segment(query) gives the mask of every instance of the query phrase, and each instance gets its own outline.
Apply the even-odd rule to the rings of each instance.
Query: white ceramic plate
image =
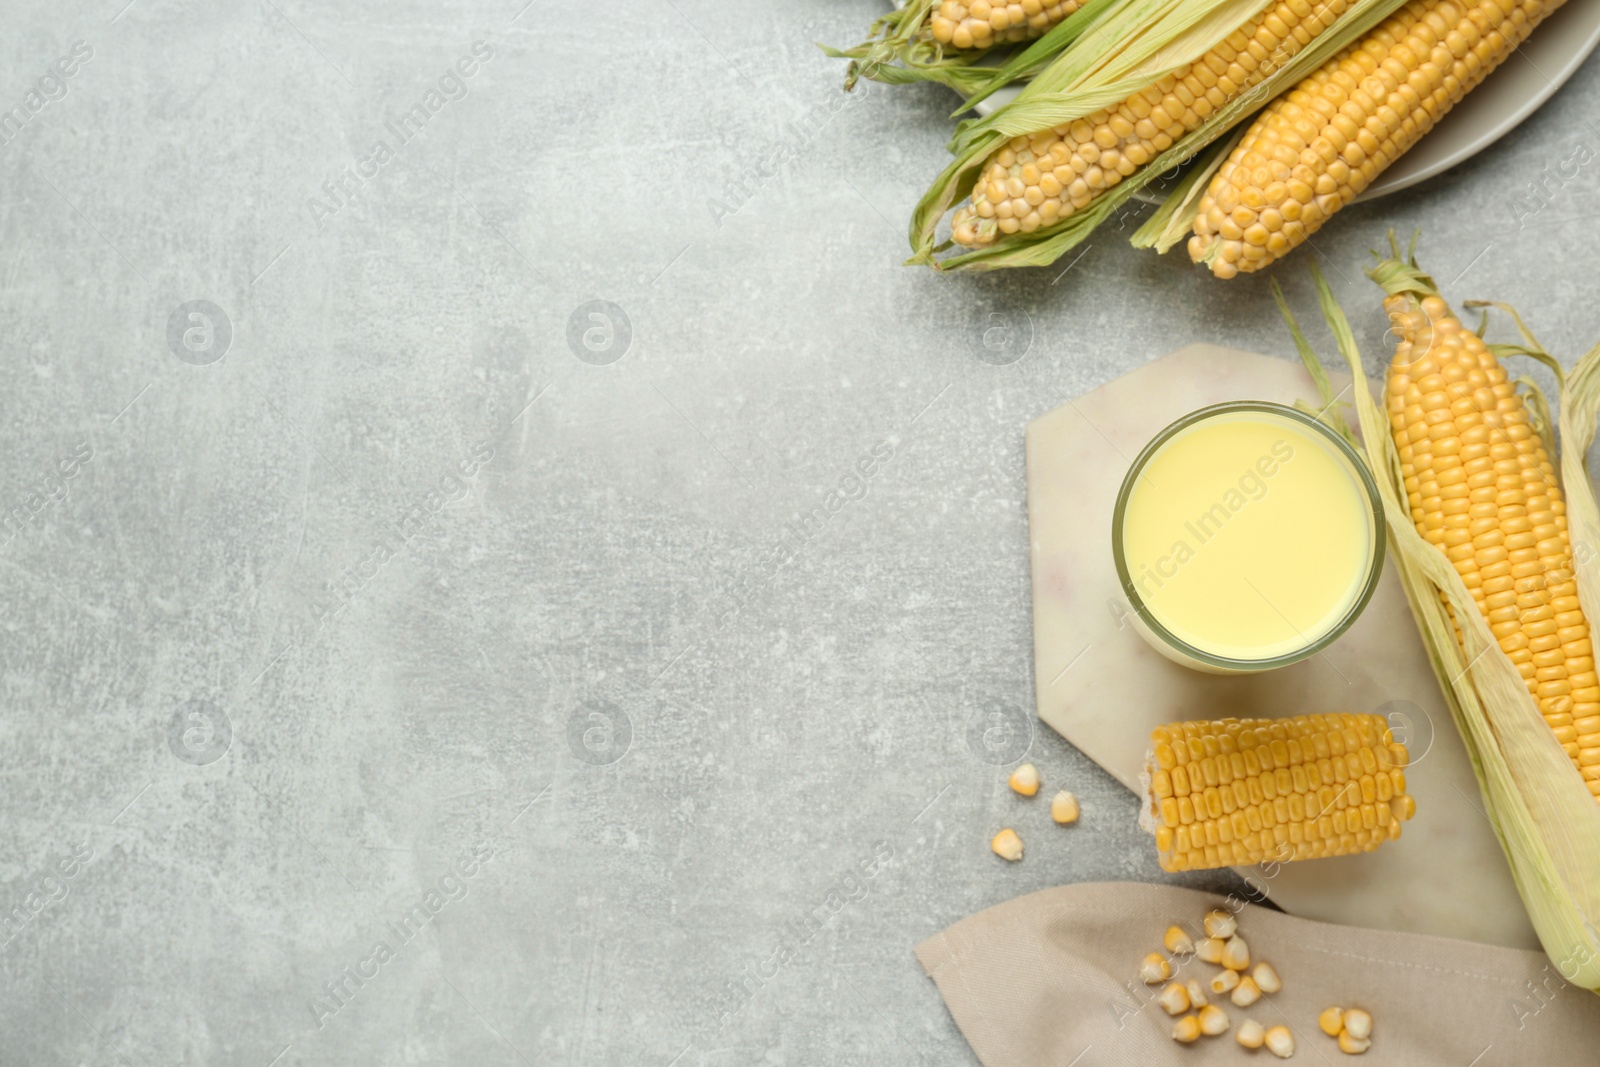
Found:
[[[1546,101],[1573,74],[1600,42],[1600,0],[1571,0],[1542,23],[1522,48],[1470,94],[1430,133],[1386,171],[1359,199],[1367,200],[1405,189],[1463,162],[1503,137]],[[979,105],[977,111],[987,114],[1016,95],[1016,89],[1004,89]]]

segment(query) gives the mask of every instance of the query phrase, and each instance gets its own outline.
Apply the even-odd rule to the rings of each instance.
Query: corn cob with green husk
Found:
[[[1299,245],[1429,131],[1469,91],[1516,50],[1544,17],[1561,5],[1562,0],[1412,0],[1381,25],[1268,106],[1221,165],[1196,209],[1188,252],[1221,279],[1261,269]]]
[[[1490,346],[1456,319],[1431,283],[1397,260],[1389,260],[1374,274],[1389,294],[1384,306],[1398,340],[1388,374],[1387,405],[1413,520],[1420,534],[1449,558],[1501,648],[1516,667],[1546,722],[1593,794],[1600,798],[1600,693],[1589,626],[1579,600],[1564,494],[1530,412]]]
[[[1295,83],[1391,14],[1405,0],[1120,0],[1101,9],[1089,3],[1038,43],[1070,28],[1074,36],[1012,101],[984,119],[961,124],[950,147],[956,158],[919,203],[911,224],[912,259],[947,270],[1049,264],[1080,241],[1139,188],[1196,155],[1282,89]],[[970,250],[939,261],[936,232],[945,213],[970,194],[953,222],[952,240]]]
[[[846,78],[847,90],[861,77],[893,84],[921,81],[936,81],[967,94],[994,80],[997,70],[981,63],[996,52],[1039,40],[1091,0],[910,0],[873,22],[866,42],[846,50],[823,48],[831,57],[852,59]]]
[[[1016,136],[989,161],[973,189],[970,202],[955,213],[952,235],[956,243],[971,248],[988,247],[1002,234],[1030,233],[1087,205],[1099,193],[1116,184],[1195,129],[1230,100],[1250,91],[1336,20],[1349,5],[1349,0],[1325,0],[1314,8],[1305,0],[1276,0],[1197,59],[1110,108],[1036,134]]]
[[[1322,310],[1353,377],[1352,394],[1368,462],[1383,499],[1394,561],[1425,646],[1480,785],[1484,803],[1531,921],[1555,967],[1566,981],[1600,993],[1600,810],[1584,772],[1583,726],[1569,735],[1579,746],[1576,770],[1567,732],[1550,718],[1545,696],[1571,696],[1573,715],[1592,698],[1593,641],[1580,620],[1600,609],[1600,565],[1571,557],[1560,535],[1558,492],[1564,487],[1569,541],[1600,539],[1600,511],[1584,463],[1600,416],[1600,345],[1565,374],[1516,318],[1524,343],[1486,345],[1451,316],[1433,280],[1397,253],[1369,272],[1388,295],[1398,341],[1386,412],[1373,398],[1352,330],[1320,273],[1312,269]],[[1529,442],[1551,428],[1531,426],[1496,370],[1500,355],[1532,355],[1552,368],[1561,387],[1559,428],[1562,448],[1560,480]],[[1273,285],[1298,348],[1323,394],[1323,412],[1338,406],[1320,364]],[[1535,411],[1549,411],[1537,388],[1526,382]],[[1552,635],[1558,640],[1535,651],[1531,642]],[[1464,508],[1468,526],[1451,525]],[[1564,667],[1566,678],[1538,673]],[[1443,537],[1435,532],[1434,511],[1441,517]],[[1343,417],[1322,416],[1339,430]],[[1534,664],[1533,686],[1522,663]]]

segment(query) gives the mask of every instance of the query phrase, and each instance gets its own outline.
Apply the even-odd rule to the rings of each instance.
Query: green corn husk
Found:
[[[925,24],[917,15],[925,16],[937,0],[919,0],[918,4],[899,9],[873,22],[867,41],[845,50],[818,43],[818,47],[830,58],[849,59],[843,89],[851,92],[861,78],[892,85],[932,82],[944,85],[967,97],[992,76],[993,71],[979,66],[991,52],[987,51],[949,52],[927,32]]]
[[[953,271],[1048,265],[1086,238],[1109,215],[1150,182],[1191,159],[1286,88],[1293,85],[1400,7],[1407,0],[1356,0],[1333,25],[1260,84],[1236,96],[1206,122],[1080,210],[1033,233],[1006,235],[988,247],[935,259],[950,243],[938,244],[936,232],[946,212],[968,196],[984,164],[1013,137],[1047,130],[1113,105],[1197,59],[1270,4],[1272,0],[1124,0],[1081,29],[1077,37],[1024,87],[1016,99],[984,118],[961,123],[949,148],[956,157],[919,201],[910,223],[911,262]]]
[[[1436,675],[1479,782],[1484,808],[1468,797],[1460,818],[1487,816],[1501,844],[1517,888],[1544,948],[1564,980],[1600,994],[1600,808],[1541,716],[1518,671],[1499,646],[1448,557],[1420,535],[1413,524],[1388,417],[1373,397],[1351,329],[1324,279],[1312,266],[1321,309],[1354,379],[1352,392],[1367,461],[1378,485],[1388,521],[1389,547]],[[1600,348],[1585,354],[1562,384],[1560,399],[1561,471],[1582,607],[1590,619],[1600,618],[1600,563],[1580,546],[1600,544],[1600,513],[1584,462],[1600,412]],[[1388,293],[1438,294],[1434,281],[1397,254],[1382,262],[1369,273]],[[1319,363],[1273,282],[1274,290],[1304,362],[1315,372],[1325,399],[1332,399]],[[1526,346],[1543,352],[1525,331]],[[1346,433],[1342,420],[1324,416]]]
[[[1080,35],[1104,11],[1127,0],[1091,0],[1039,38],[1027,44],[1003,45],[986,49],[952,50],[934,40],[929,26],[940,5],[940,0],[910,0],[872,23],[866,42],[845,50],[819,45],[827,56],[850,60],[844,85],[848,92],[862,77],[887,84],[940,83],[967,98],[959,111],[964,111],[1005,85],[1028,80]]]
[[[1226,136],[1215,141],[1199,154],[1147,220],[1132,235],[1129,242],[1136,248],[1154,247],[1162,255],[1175,244],[1187,238],[1195,211],[1209,184],[1210,180],[1225,161],[1244,134],[1246,127],[1241,123]]]

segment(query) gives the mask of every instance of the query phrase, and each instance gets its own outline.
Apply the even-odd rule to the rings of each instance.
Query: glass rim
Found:
[[[1179,652],[1209,666],[1232,671],[1261,671],[1298,662],[1322,652],[1350,628],[1374,595],[1383,570],[1386,553],[1387,532],[1380,493],[1370,470],[1350,443],[1317,418],[1288,405],[1265,401],[1229,401],[1197,409],[1166,426],[1145,445],[1126,472],[1113,507],[1112,544],[1114,562],[1121,589],[1142,622],[1161,640]],[[1261,659],[1236,659],[1201,649],[1180,638],[1161,623],[1139,595],[1130,575],[1123,546],[1123,525],[1125,509],[1137,479],[1156,452],[1180,432],[1205,419],[1236,412],[1258,412],[1289,419],[1321,435],[1354,472],[1367,500],[1373,543],[1362,590],[1338,622],[1313,641],[1293,651]]]

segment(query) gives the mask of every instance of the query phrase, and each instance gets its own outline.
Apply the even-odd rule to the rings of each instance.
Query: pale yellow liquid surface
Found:
[[[1129,577],[1147,608],[1170,632],[1195,648],[1230,659],[1260,660],[1293,653],[1315,642],[1339,624],[1360,596],[1370,568],[1374,530],[1368,502],[1350,462],[1316,432],[1290,420],[1260,412],[1234,412],[1202,420],[1175,434],[1146,464],[1125,505],[1122,541]]]

